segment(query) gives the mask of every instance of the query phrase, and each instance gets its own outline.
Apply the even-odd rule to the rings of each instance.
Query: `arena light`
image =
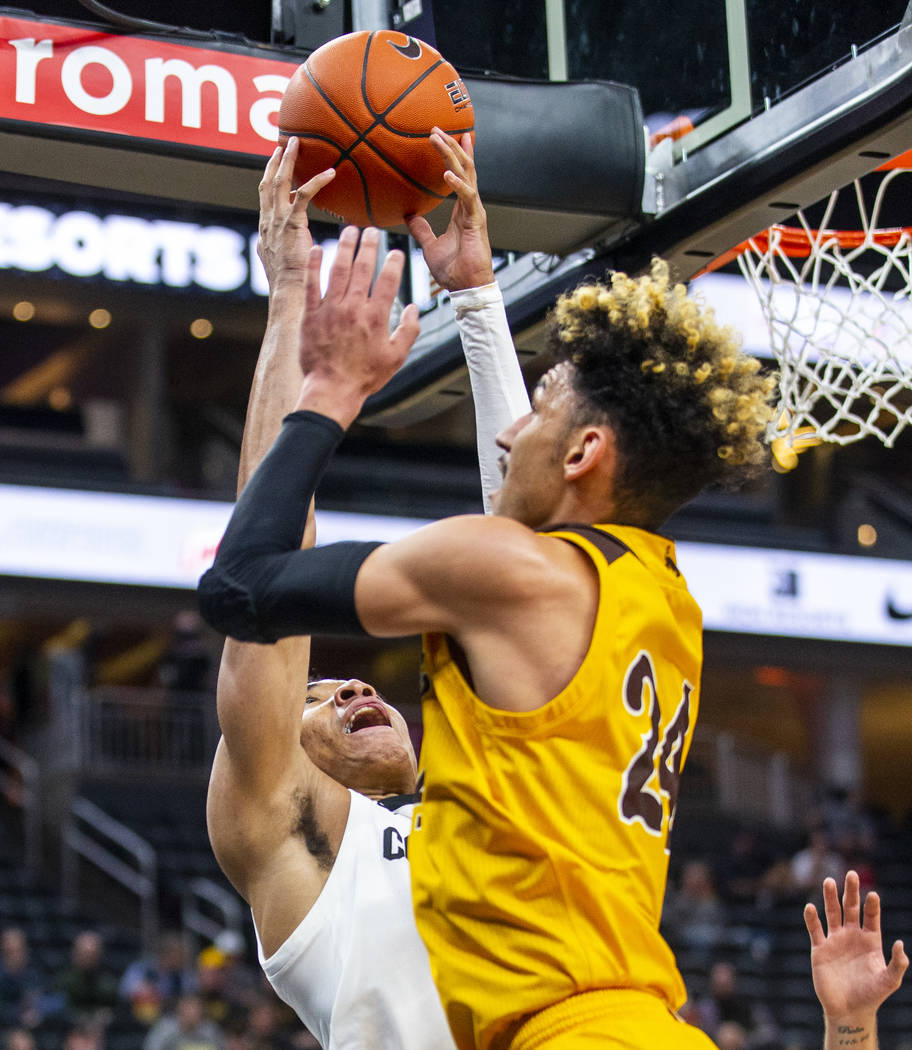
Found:
[[[196,339],[201,340],[209,338],[212,334],[214,330],[212,322],[206,318],[201,317],[193,320],[189,327],[190,334]]]
[[[89,325],[96,329],[103,329],[109,326],[112,320],[112,314],[106,309],[102,308],[98,308],[91,311],[88,317]]]
[[[48,402],[51,407],[58,411],[64,411],[70,408],[73,402],[72,392],[68,388],[61,386],[54,386],[48,394]]]
[[[857,534],[857,540],[860,546],[870,548],[877,544],[878,536],[876,528],[869,523],[862,523],[858,525]]]

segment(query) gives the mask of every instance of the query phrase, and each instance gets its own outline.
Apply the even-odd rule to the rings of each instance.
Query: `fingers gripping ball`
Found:
[[[386,227],[402,224],[405,216],[427,214],[451,192],[444,179],[445,163],[428,139],[433,125],[455,136],[474,130],[472,101],[456,70],[430,45],[399,32],[384,30],[348,34],[321,46],[296,70],[283,97],[278,118],[281,143],[294,134],[301,140],[294,175],[298,187],[329,166],[337,169],[335,179],[315,196],[313,203],[350,224]]]

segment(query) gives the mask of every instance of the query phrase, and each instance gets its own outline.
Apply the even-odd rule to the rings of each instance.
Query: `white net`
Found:
[[[769,437],[788,440],[812,427],[818,440],[847,444],[873,434],[890,448],[902,430],[912,423],[912,227],[881,229],[878,222],[887,193],[901,193],[912,200],[912,170],[902,169],[887,171],[869,208],[859,181],[830,195],[819,227],[813,229],[801,211],[797,212],[798,227],[775,226],[737,247],[739,267],[757,293],[770,327],[771,348],[780,366],[780,405]],[[853,194],[858,220],[855,230],[829,228],[840,198],[840,220],[844,217],[848,194]]]

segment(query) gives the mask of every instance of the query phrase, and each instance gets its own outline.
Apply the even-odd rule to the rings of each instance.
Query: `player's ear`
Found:
[[[612,470],[616,457],[616,446],[614,432],[609,426],[602,424],[588,424],[577,429],[573,434],[563,460],[565,481],[576,481],[598,468]]]

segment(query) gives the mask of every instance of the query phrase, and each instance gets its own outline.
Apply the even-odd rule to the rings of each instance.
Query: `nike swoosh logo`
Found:
[[[912,619],[912,610],[902,610],[895,604],[891,596],[887,596],[886,611],[889,618],[895,620],[903,621]]]
[[[390,40],[388,43],[398,52],[404,57],[410,59],[416,59],[420,57],[422,53],[422,49],[419,41],[414,38],[408,37],[408,44],[404,46],[397,44]]]

